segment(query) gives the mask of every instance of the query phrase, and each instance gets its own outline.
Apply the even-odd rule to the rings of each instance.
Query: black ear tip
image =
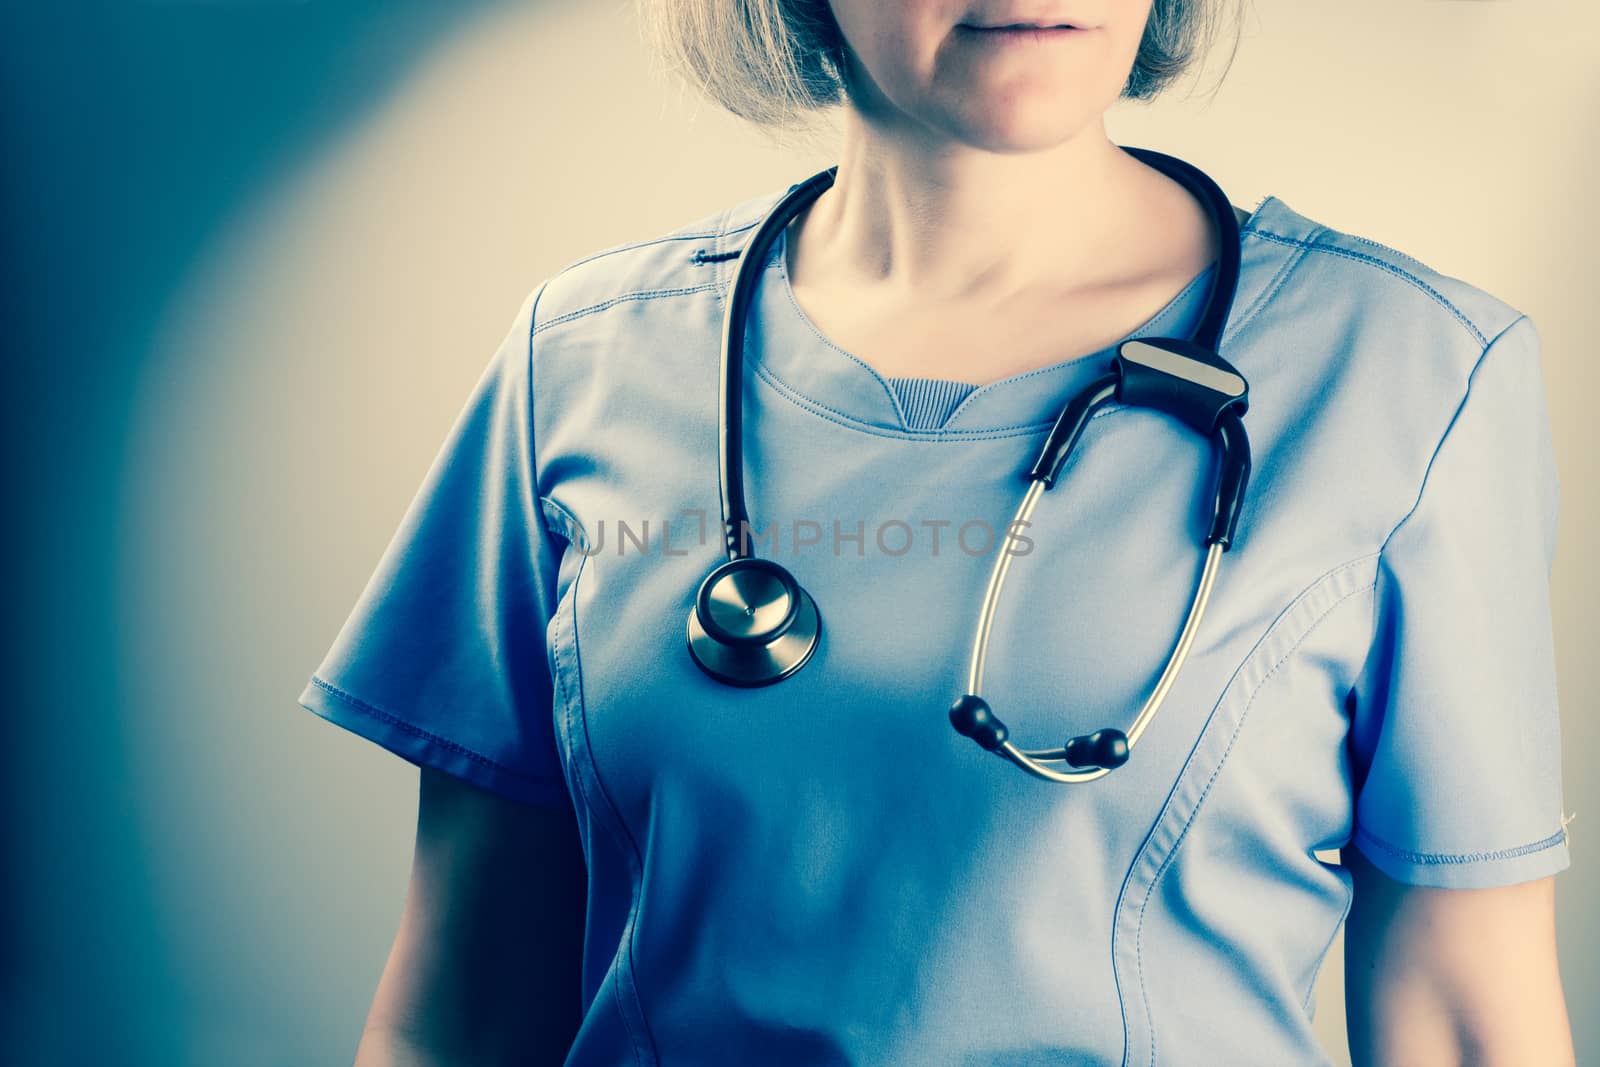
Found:
[[[950,721],[957,732],[972,739],[987,750],[993,751],[1005,741],[1008,735],[1008,729],[993,713],[986,701],[976,695],[964,694],[955,701],[949,710]]]
[[[1114,769],[1123,765],[1129,757],[1130,747],[1125,734],[1116,728],[1106,728],[1087,735],[1069,739],[1065,747],[1067,762],[1076,767],[1098,767]]]
[[[1100,766],[1108,768],[1115,768],[1125,764],[1129,757],[1130,749],[1125,733],[1117,729],[1111,728],[1095,732],[1092,739],[1095,739],[1097,760]]]

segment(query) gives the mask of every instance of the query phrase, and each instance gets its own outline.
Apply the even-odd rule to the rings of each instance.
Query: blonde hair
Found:
[[[638,0],[646,39],[677,73],[733,114],[765,127],[789,131],[811,126],[819,113],[847,100],[845,41],[826,0]],[[1216,36],[1222,8],[1232,0],[1155,0],[1133,65],[1121,96],[1145,101],[1154,98],[1204,54]]]

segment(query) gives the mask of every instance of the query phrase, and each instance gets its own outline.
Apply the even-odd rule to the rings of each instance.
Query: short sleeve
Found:
[[[1535,326],[1523,315],[1490,344],[1471,375],[1465,398],[1432,457],[1414,508],[1393,531],[1381,551],[1375,590],[1374,642],[1352,697],[1351,745],[1355,807],[1353,843],[1380,871],[1405,884],[1451,888],[1483,888],[1539,879],[1570,866],[1562,803],[1560,735],[1549,589],[1558,511],[1558,485]]]
[[[531,325],[539,289],[528,297],[468,399],[346,623],[298,699],[304,707],[416,764],[435,768],[497,793],[529,804],[560,805],[569,802],[553,732],[551,678],[545,645],[561,542],[548,535],[541,519],[535,477],[530,359]]]

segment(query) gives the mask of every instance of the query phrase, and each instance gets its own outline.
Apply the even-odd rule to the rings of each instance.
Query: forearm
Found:
[[[417,971],[398,967],[391,959],[369,1013],[353,1067],[491,1067],[514,1064],[524,1067],[563,1064],[576,1026],[564,998],[531,996],[525,1003],[512,1004],[494,988],[481,987],[477,996],[466,991],[474,976],[466,975],[450,989],[439,983],[428,984]]]
[[[442,1067],[461,1062],[457,1054],[436,1048],[430,1048],[414,1035],[379,1025],[368,1027],[364,1032],[352,1067]]]
[[[519,1067],[540,1067],[564,1064],[566,1042],[534,1043],[529,1047],[514,1051],[503,1048],[498,1051],[461,1043],[384,1023],[369,1023],[357,1050],[353,1067],[453,1067],[515,1064]]]
[[[1445,1067],[1571,1067],[1576,1062],[1563,1000],[1532,992],[1549,988],[1544,980],[1522,984],[1508,980],[1502,995],[1489,1004],[1402,964],[1366,962],[1367,978],[1354,980],[1362,993],[1347,999],[1347,1030],[1353,1067],[1404,1067],[1411,1064]],[[1390,977],[1374,981],[1374,973],[1386,968]],[[1346,968],[1363,966],[1361,959],[1349,958]]]
[[[560,1065],[581,1022],[580,979],[586,878],[571,812],[530,808],[495,797],[440,773],[422,771],[416,855],[399,928],[376,990],[356,1060],[357,1067],[434,1067],[438,1065]]]
[[[519,920],[510,917],[497,931],[507,940],[499,941],[488,927],[476,929],[459,922],[436,925],[430,919],[449,910],[408,907],[375,993],[356,1058],[356,1067],[491,1067],[502,1064],[539,1066],[562,1064],[578,1024],[576,964],[562,938],[543,937],[513,928]],[[494,909],[477,900],[487,912],[505,915],[505,909]],[[503,951],[506,944],[518,946],[515,954]]]
[[[1484,890],[1443,890],[1403,886],[1386,878],[1352,849],[1344,859],[1356,880],[1356,900],[1347,923],[1345,940],[1347,1025],[1352,1061],[1357,1067],[1403,1067],[1412,1063],[1453,1067],[1570,1067],[1576,1059],[1556,957],[1552,884],[1549,880]]]

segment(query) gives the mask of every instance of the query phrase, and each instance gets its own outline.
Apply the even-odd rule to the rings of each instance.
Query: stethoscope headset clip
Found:
[[[1107,727],[1069,739],[1059,748],[1024,750],[1011,742],[1008,729],[981,695],[987,649],[999,595],[1015,553],[1008,546],[998,550],[977,621],[965,689],[948,710],[955,730],[1037,778],[1063,783],[1091,782],[1124,764],[1170,690],[1192,644],[1212,588],[1221,554],[1232,545],[1252,460],[1242,418],[1248,406],[1248,382],[1217,351],[1237,285],[1240,258],[1238,220],[1224,192],[1198,168],[1165,154],[1123,146],[1123,150],[1180,182],[1205,205],[1217,229],[1221,250],[1207,304],[1192,338],[1141,337],[1121,342],[1108,370],[1066,401],[1033,465],[1025,472],[1026,490],[1008,531],[1024,530],[1041,495],[1053,486],[1092,416],[1109,402],[1150,408],[1172,415],[1214,442],[1219,459],[1212,520],[1204,539],[1204,562],[1181,633],[1160,676],[1128,731]],[[743,486],[742,407],[744,332],[755,288],[774,241],[794,218],[834,183],[834,166],[791,188],[767,215],[742,250],[725,309],[719,379],[719,474],[726,559],[700,583],[687,622],[688,648],[696,664],[710,677],[734,687],[763,687],[793,675],[810,660],[820,641],[821,621],[815,602],[782,565],[750,554],[745,533],[750,527]]]

